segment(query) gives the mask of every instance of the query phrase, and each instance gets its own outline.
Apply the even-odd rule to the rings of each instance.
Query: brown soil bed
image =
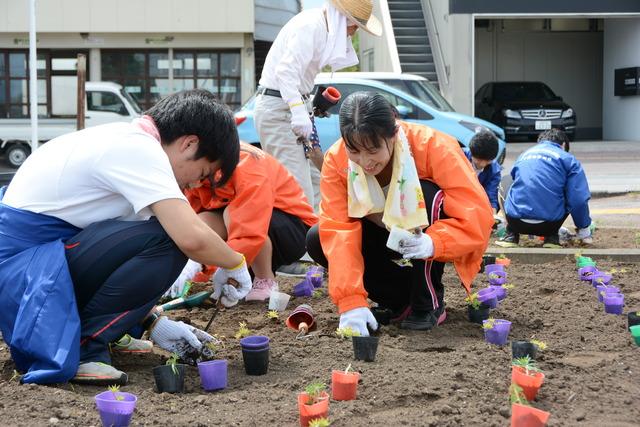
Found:
[[[506,426],[510,415],[507,392],[510,380],[510,346],[498,347],[484,343],[482,328],[467,321],[462,289],[454,278],[452,266],[445,269],[448,320],[432,332],[405,332],[389,326],[383,330],[376,362],[372,363],[354,361],[351,343],[337,338],[334,333],[339,320],[329,299],[295,299],[288,308],[309,300],[317,312],[321,333],[306,340],[296,340],[294,331],[285,329],[282,323],[266,320],[266,305],[251,303],[220,312],[211,329],[217,334],[228,337],[223,355],[229,360],[229,384],[226,390],[207,394],[200,388],[197,368],[188,368],[185,395],[155,394],[151,369],[167,358],[162,352],[134,357],[117,357],[113,364],[129,373],[130,383],[122,389],[137,394],[139,401],[132,425],[213,426],[297,426],[296,394],[308,383],[318,379],[329,383],[332,369],[344,369],[349,363],[362,374],[356,402],[330,402],[330,418],[335,426],[405,425],[410,426]],[[590,284],[579,284],[573,263],[567,261],[541,265],[513,265],[508,269],[511,282],[516,285],[493,315],[513,322],[510,338],[515,339],[537,338],[550,346],[538,359],[547,377],[534,406],[551,412],[549,426],[636,426],[640,415],[637,398],[640,394],[640,350],[634,345],[626,328],[626,316],[606,315]],[[3,342],[0,353],[1,379],[0,424],[24,426],[52,425],[78,426],[99,425],[99,418],[92,397],[105,388],[64,384],[57,386],[20,385],[10,380],[14,367]],[[253,332],[271,337],[271,360],[268,374],[257,378],[245,375],[238,342],[233,336],[240,321],[245,321]],[[614,281],[626,294],[626,310],[640,309],[640,265],[605,262],[599,266],[603,269],[618,269]],[[175,311],[173,317],[189,318],[193,324],[203,327],[211,314],[210,308]],[[294,280],[281,279],[282,288],[289,290]],[[486,279],[478,277],[475,286],[484,286]]]
[[[640,230],[633,228],[598,228],[594,235],[594,243],[588,248],[599,249],[622,248],[628,249],[640,248]],[[542,247],[543,242],[536,237],[531,239],[526,235],[520,235],[520,247]],[[579,242],[573,241],[562,246],[571,248],[580,248]],[[498,239],[493,235],[490,242],[490,247],[499,247],[494,243]]]

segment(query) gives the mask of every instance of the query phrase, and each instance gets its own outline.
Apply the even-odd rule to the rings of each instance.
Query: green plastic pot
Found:
[[[636,345],[640,346],[640,325],[634,325],[636,326],[632,326],[630,329],[631,334],[634,339]]]
[[[577,268],[582,268],[587,266],[591,266],[596,267],[596,262],[595,262],[589,258],[586,260],[577,262]]]

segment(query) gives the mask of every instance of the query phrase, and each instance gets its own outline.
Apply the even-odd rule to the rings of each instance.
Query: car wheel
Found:
[[[5,157],[8,164],[13,167],[17,168],[21,166],[29,155],[31,151],[28,147],[23,144],[13,144],[7,151]]]

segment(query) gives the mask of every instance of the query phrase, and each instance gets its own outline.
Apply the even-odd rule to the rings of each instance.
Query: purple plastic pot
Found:
[[[498,303],[497,295],[495,289],[491,287],[485,288],[478,291],[478,300],[493,309],[497,307]]]
[[[604,294],[603,300],[605,308],[605,312],[609,314],[614,314],[618,315],[622,314],[624,303],[624,294]]]
[[[604,298],[603,292],[606,296],[606,294],[620,294],[620,290],[619,288],[614,286],[609,286],[599,285],[596,287],[597,293],[598,301],[603,303],[603,296]]]
[[[303,281],[294,286],[293,291],[293,295],[296,297],[308,297],[312,296],[314,289],[313,285],[306,277]]]
[[[126,427],[129,425],[135,409],[137,400],[136,396],[130,393],[124,392],[116,392],[108,391],[104,391],[95,396],[96,405],[100,415],[103,426]],[[123,400],[116,400],[115,395],[123,397]]]
[[[251,350],[258,350],[268,348],[270,340],[267,336],[256,335],[252,335],[241,339],[240,342],[242,349]]]
[[[507,292],[505,288],[501,285],[490,285],[490,288],[493,288],[496,292],[496,296],[499,302],[505,299],[507,295]]]
[[[591,281],[592,276],[597,273],[599,272],[595,266],[588,266],[578,269],[578,275],[580,280],[585,281]]]
[[[501,285],[506,283],[507,281],[507,273],[508,272],[504,271],[497,270],[487,274],[487,276],[489,280],[489,284],[492,285]]]
[[[485,266],[485,273],[488,275],[493,272],[496,271],[505,271],[504,266],[503,264],[489,264]]]
[[[504,345],[507,343],[511,325],[510,321],[499,319],[495,319],[494,324],[492,329],[484,329],[485,341],[492,344],[499,345]],[[483,325],[489,321],[487,320],[483,321]]]
[[[211,391],[224,389],[227,385],[227,369],[228,365],[227,360],[212,360],[198,363],[198,368],[202,386],[205,391]]]
[[[323,282],[324,272],[324,268],[320,266],[311,266],[306,273],[306,280],[312,284],[314,288],[318,288],[322,286]]]
[[[612,275],[604,272],[598,271],[591,276],[591,281],[593,286],[595,287],[600,284],[604,285],[608,285],[612,279]]]

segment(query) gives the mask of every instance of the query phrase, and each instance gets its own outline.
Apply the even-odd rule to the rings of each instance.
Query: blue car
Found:
[[[491,131],[498,137],[500,147],[497,159],[499,163],[503,163],[506,153],[506,147],[504,131],[494,124],[472,116],[456,113],[450,105],[428,81],[422,77],[405,74],[385,73],[322,73],[315,80],[316,86],[333,86],[339,90],[343,100],[350,94],[357,91],[372,91],[382,94],[396,107],[402,120],[426,125],[455,137],[461,146],[468,146],[471,139],[477,130],[484,129]],[[322,150],[325,151],[340,138],[338,114],[341,102],[330,109],[331,117],[315,119]],[[253,115],[255,100],[255,94],[235,115],[240,140],[254,144],[259,144],[259,138],[255,129]]]

